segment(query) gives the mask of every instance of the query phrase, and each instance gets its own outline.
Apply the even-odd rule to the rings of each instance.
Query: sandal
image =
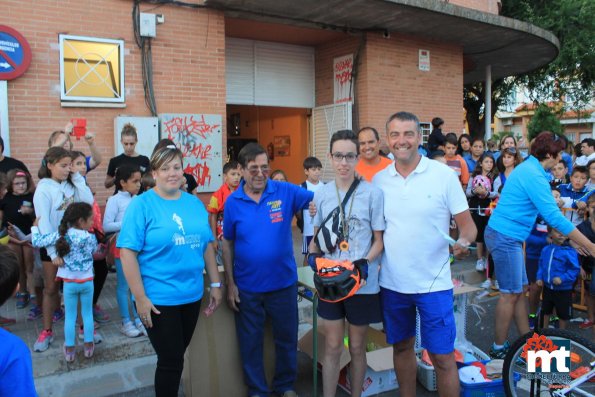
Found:
[[[63,351],[65,359],[66,362],[69,363],[74,362],[76,353],[75,351],[75,347],[68,347],[64,345],[63,347]],[[69,349],[72,348],[72,350],[66,350]]]

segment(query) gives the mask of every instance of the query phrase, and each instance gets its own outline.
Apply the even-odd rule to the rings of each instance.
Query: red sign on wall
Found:
[[[31,62],[31,49],[26,39],[17,31],[5,25],[0,25],[0,80],[12,80],[22,75],[28,68]]]

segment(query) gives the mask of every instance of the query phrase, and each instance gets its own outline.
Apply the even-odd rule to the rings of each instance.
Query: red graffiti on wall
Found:
[[[341,86],[350,81],[352,73],[352,62],[353,62],[352,58],[347,58],[335,63],[335,79]]]
[[[219,124],[208,124],[205,119],[204,115],[197,116],[193,115],[185,115],[183,116],[176,116],[163,122],[164,129],[167,134],[168,138],[175,142],[182,152],[186,164],[185,172],[194,176],[199,186],[209,185],[211,181],[210,169],[206,163],[211,160],[213,153],[213,147],[208,141],[211,135],[216,132],[220,126]]]

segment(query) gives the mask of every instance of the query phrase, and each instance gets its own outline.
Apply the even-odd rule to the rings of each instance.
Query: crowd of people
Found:
[[[103,161],[90,132],[85,137],[91,156],[74,151],[68,130],[51,133],[48,149],[39,166],[37,187],[24,163],[0,154],[0,212],[9,237],[8,249],[0,246],[0,305],[15,291],[17,309],[29,308],[29,320],[42,320],[42,330],[33,347],[34,352],[45,352],[55,340],[53,326],[64,318],[63,356],[66,362],[76,361],[76,335],[83,341],[83,357],[90,358],[101,338],[96,325],[110,318],[97,303],[111,263],[116,270],[120,331],[128,337],[147,336],[156,352],[155,391],[157,396],[177,395],[186,351],[195,330],[205,293],[204,315],[212,316],[224,298],[234,312],[245,383],[250,396],[268,396],[272,391],[284,397],[293,397],[297,371],[297,266],[293,251],[292,228],[294,216],[302,233],[304,262],[318,272],[318,260],[347,261],[357,268],[362,281],[356,293],[338,301],[321,301],[317,309],[327,336],[322,360],[324,397],[334,397],[340,369],[339,360],[348,332],[352,396],[360,396],[366,368],[366,335],[369,324],[383,322],[387,342],[393,345],[393,359],[402,397],[415,395],[415,366],[416,310],[420,316],[420,339],[435,367],[440,395],[460,395],[454,351],[456,333],[450,265],[455,257],[467,256],[472,243],[477,250],[476,269],[486,273],[485,288],[500,289],[490,356],[503,359],[509,347],[508,334],[513,319],[522,334],[532,328],[539,312],[558,317],[560,328],[568,325],[575,281],[590,276],[595,248],[595,140],[583,140],[581,156],[570,162],[562,157],[567,139],[544,131],[531,144],[529,153],[522,154],[513,135],[502,138],[496,151],[479,138],[442,132],[444,121],[435,117],[427,145],[423,144],[419,120],[413,113],[399,112],[388,117],[385,127],[390,159],[381,154],[381,135],[374,127],[334,132],[327,155],[335,178],[327,183],[321,181],[322,161],[312,156],[303,161],[305,180],[301,185],[290,184],[282,170],[271,171],[267,152],[260,144],[248,143],[223,169],[223,183],[205,207],[196,195],[196,181],[183,171],[182,153],[171,140],[160,140],[149,159],[136,153],[137,134],[133,125],[125,125],[120,135],[124,153],[110,159],[104,187],[116,187],[103,215],[84,177]],[[275,346],[275,374],[270,386],[264,376],[264,326],[271,319]],[[22,362],[13,369],[21,377],[31,377],[31,359],[15,338],[10,339]],[[594,327],[594,298],[589,296],[589,317],[581,327]],[[0,318],[0,325],[11,325],[12,319]],[[204,286],[203,269],[211,283]],[[224,266],[224,280],[216,267]]]

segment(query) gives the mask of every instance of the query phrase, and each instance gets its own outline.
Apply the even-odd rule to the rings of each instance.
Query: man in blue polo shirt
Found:
[[[293,387],[297,374],[297,335],[298,323],[297,300],[297,267],[293,253],[293,242],[291,232],[291,222],[295,213],[307,208],[313,197],[313,192],[292,184],[268,180],[270,170],[267,153],[263,147],[255,143],[249,143],[238,154],[243,180],[239,187],[227,200],[224,211],[223,242],[223,255],[228,291],[228,304],[236,313],[236,327],[245,379],[250,396],[269,397],[270,389],[265,379],[263,357],[264,324],[267,316],[271,319],[275,345],[276,366],[272,387],[273,391],[284,397],[296,397]]]

